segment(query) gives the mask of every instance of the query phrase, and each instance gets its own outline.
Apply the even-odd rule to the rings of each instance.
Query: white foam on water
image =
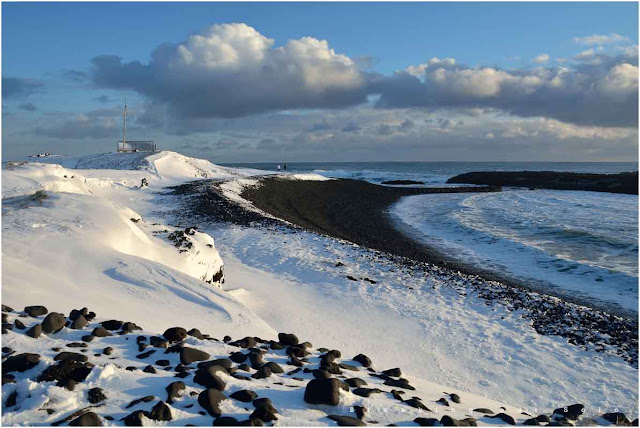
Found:
[[[423,195],[406,197],[392,207],[390,213],[414,238],[436,248],[453,257],[480,267],[580,296],[618,305],[625,309],[638,310],[638,197],[634,195],[623,195],[593,192],[541,190],[508,190],[500,193]]]

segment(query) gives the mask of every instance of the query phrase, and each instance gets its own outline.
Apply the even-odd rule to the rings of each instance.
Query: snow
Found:
[[[238,203],[249,204],[240,197],[243,187],[258,185],[263,171],[228,168],[171,152],[102,154],[80,157],[46,156],[27,163],[4,163],[2,174],[3,207],[2,302],[17,309],[38,303],[65,314],[84,305],[104,319],[121,319],[141,325],[149,335],[173,326],[196,327],[217,337],[228,334],[235,338],[254,336],[275,340],[279,331],[294,332],[300,339],[342,351],[344,361],[361,352],[370,356],[377,368],[401,367],[429,408],[446,392],[461,394],[463,403],[452,407],[460,420],[473,407],[505,408],[521,422],[519,407],[533,413],[550,413],[555,407],[577,403],[587,404],[587,414],[600,407],[609,412],[615,407],[636,418],[638,372],[620,358],[581,350],[558,337],[538,335],[520,314],[460,293],[459,288],[450,286],[455,277],[418,277],[358,246],[305,232],[289,233],[277,230],[218,225],[199,230],[188,229],[169,214],[177,201],[164,188],[196,179],[226,180],[221,186],[225,195]],[[71,392],[55,386],[28,381],[29,371],[19,383],[20,411],[2,413],[4,425],[48,424],[62,416],[61,410],[52,416],[38,410],[46,401],[67,412],[86,406],[86,389],[100,385],[110,398],[104,411],[126,415],[121,407],[135,398],[151,394],[163,398],[172,373],[160,371],[155,379],[119,368],[102,356],[90,377]],[[366,399],[345,392],[337,409],[306,405],[302,399],[302,390],[257,380],[250,387],[272,398],[281,415],[279,425],[332,425],[324,413],[349,414],[349,406],[364,404],[369,409],[368,418],[382,423],[443,415],[405,413],[415,410],[382,394]],[[50,365],[59,340],[77,340],[87,332],[65,330],[64,337],[50,336],[37,341],[12,331],[2,337],[2,346],[41,354]],[[126,347],[124,335],[101,339],[101,346],[113,346],[123,359],[117,364],[144,366]],[[198,404],[191,409],[171,407],[183,423],[211,425],[211,417],[198,415]],[[189,338],[186,342],[213,355],[226,355],[234,349],[225,344]],[[227,399],[224,414],[246,415],[244,408]],[[316,174],[280,174],[284,179],[326,179]],[[229,392],[248,386],[233,378],[227,378]],[[209,283],[223,267],[225,283]],[[283,355],[276,353],[265,359],[285,364]],[[480,418],[479,425],[495,424],[499,420]],[[13,391],[3,386],[3,401]],[[145,178],[149,187],[139,186]]]
[[[165,172],[152,163],[156,172],[148,189],[137,186],[150,170],[120,172],[104,170],[70,170],[57,165],[34,163],[6,165],[3,171],[3,301],[15,305],[28,306],[35,300],[57,306],[61,310],[68,311],[78,304],[112,308],[112,315],[124,317],[136,313],[133,320],[151,328],[167,328],[172,321],[170,317],[198,321],[205,317],[251,332],[274,333],[270,328],[242,305],[208,282],[224,267],[211,236],[195,231],[185,237],[184,245],[178,248],[168,239],[170,234],[181,229],[147,219],[129,206],[151,209],[158,200],[157,192],[163,185],[175,183],[157,176]],[[108,156],[104,165],[113,166],[115,156]],[[180,164],[189,179],[192,171]],[[30,284],[29,293],[24,293],[24,284]],[[93,158],[88,162],[97,167],[97,159]],[[173,167],[170,171],[175,175],[179,168]],[[135,155],[137,165],[144,164]]]
[[[619,358],[580,350],[560,337],[538,335],[518,311],[510,312],[499,305],[487,306],[478,299],[471,299],[446,284],[451,281],[462,281],[453,277],[417,277],[377,258],[373,252],[353,245],[303,232],[288,234],[272,230],[215,227],[208,231],[218,239],[229,280],[224,284],[236,297],[277,330],[292,329],[312,342],[330,339],[342,352],[375,355],[375,360],[385,366],[399,366],[408,374],[442,385],[443,390],[453,389],[527,408],[550,409],[564,403],[583,403],[592,411],[598,407],[634,410],[637,393],[638,371]],[[375,280],[376,284],[368,283],[364,278]],[[337,260],[346,265],[336,267]],[[348,280],[350,275],[359,281]]]
[[[144,409],[148,410],[159,400],[166,400],[167,394],[165,387],[172,382],[180,380],[186,382],[186,389],[170,406],[174,421],[169,425],[183,425],[187,423],[203,426],[211,425],[211,416],[197,414],[201,409],[197,403],[197,398],[190,395],[192,391],[199,393],[203,388],[193,382],[193,377],[177,379],[173,372],[157,367],[157,374],[142,373],[143,368],[159,359],[166,359],[173,368],[181,361],[177,353],[165,354],[162,349],[150,347],[156,353],[145,359],[135,358],[138,352],[134,337],[154,335],[151,331],[138,331],[131,335],[97,338],[87,345],[92,353],[91,361],[96,365],[84,382],[78,383],[72,392],[57,386],[52,382],[36,382],[29,380],[46,365],[54,364],[55,348],[78,351],[65,346],[70,342],[79,342],[96,323],[81,330],[66,330],[62,333],[46,335],[36,340],[13,332],[6,334],[3,345],[26,352],[39,353],[42,359],[39,365],[23,373],[14,372],[17,383],[3,386],[3,401],[17,389],[18,396],[16,408],[3,414],[3,425],[49,425],[74,411],[91,405],[87,399],[87,390],[98,387],[102,389],[107,398],[104,405],[94,410],[101,415],[113,415],[117,420],[135,410]],[[278,424],[286,426],[315,426],[328,424],[327,414],[353,415],[352,406],[365,405],[368,410],[366,419],[383,424],[428,416],[440,418],[444,413],[460,419],[469,414],[479,418],[479,425],[490,425],[495,422],[471,410],[480,407],[488,407],[499,413],[500,403],[466,394],[462,396],[462,403],[444,407],[434,402],[454,390],[443,391],[436,385],[409,378],[416,391],[406,391],[405,397],[420,394],[423,401],[434,413],[417,410],[392,398],[387,393],[373,394],[369,399],[341,390],[339,406],[309,405],[303,401],[304,385],[314,376],[301,371],[293,375],[287,375],[295,367],[288,364],[285,352],[269,350],[264,356],[265,361],[273,361],[286,369],[284,374],[274,374],[267,379],[242,380],[223,374],[219,375],[226,383],[225,394],[230,395],[237,390],[250,389],[260,397],[269,397],[278,410]],[[240,349],[219,341],[211,341],[188,337],[184,344],[209,353],[212,358],[222,358]],[[246,420],[251,412],[251,404],[229,399],[220,404],[224,415]],[[388,390],[381,379],[375,378],[347,356],[343,356],[342,361],[360,368],[356,372],[344,370],[346,376],[365,379],[368,386]],[[139,404],[129,409],[124,409],[132,400],[149,395],[157,397],[152,402]],[[507,410],[521,421],[527,419],[516,408],[508,406]],[[28,328],[44,318],[21,318]],[[309,358],[311,363],[317,363],[319,353],[315,350]],[[114,348],[110,357],[101,353],[105,347]],[[47,408],[57,410],[52,416],[41,410]],[[125,367],[136,367],[138,371],[128,371]],[[13,313],[9,320],[17,318]],[[247,375],[255,373],[253,369]]]

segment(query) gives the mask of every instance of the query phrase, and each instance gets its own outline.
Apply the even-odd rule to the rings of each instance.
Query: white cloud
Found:
[[[573,58],[578,61],[567,66],[542,67],[519,69],[502,69],[491,67],[468,67],[452,60],[445,63],[439,60],[417,66],[395,74],[379,82],[378,87],[381,96],[377,106],[387,108],[399,107],[452,108],[492,108],[524,117],[546,117],[576,124],[607,126],[637,126],[638,113],[637,78],[634,74],[636,59],[622,55],[611,56],[588,49]]]
[[[548,54],[544,53],[543,54],[537,55],[537,56],[533,58],[533,62],[540,64],[544,64],[548,62],[549,62],[550,57]]]
[[[582,61],[592,59],[596,54],[594,50],[592,49],[587,49],[574,56],[574,59]]]
[[[606,96],[612,98],[625,98],[629,96],[629,94],[637,93],[638,89],[638,67],[627,63],[622,63],[613,67],[604,77],[599,83],[598,87],[601,93]]]
[[[573,38],[574,42],[581,44],[588,45],[595,45],[614,44],[626,42],[629,42],[629,38],[620,35],[616,33],[611,33],[608,35],[598,35],[596,34],[588,36],[576,37]]]
[[[123,64],[119,57],[105,56],[94,58],[94,82],[109,87],[135,90],[155,101],[166,103],[184,116],[201,117],[214,116],[231,117],[267,111],[302,108],[341,107],[359,103],[365,100],[364,77],[353,60],[330,49],[327,41],[306,37],[286,42],[283,46],[274,47],[274,42],[244,23],[214,25],[178,44],[162,44],[152,54],[152,60],[146,65],[135,62]]]
[[[427,68],[432,67],[443,67],[441,68],[451,67],[455,66],[456,62],[454,58],[448,58],[440,59],[436,57],[433,57],[426,62],[413,66],[409,66],[406,70],[406,72],[416,77],[422,77],[427,69]]]

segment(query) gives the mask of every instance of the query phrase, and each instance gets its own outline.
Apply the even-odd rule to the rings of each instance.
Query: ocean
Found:
[[[389,213],[400,231],[452,257],[488,270],[504,274],[543,291],[551,290],[557,294],[578,297],[628,311],[638,311],[638,196],[594,192],[516,189],[505,189],[502,193],[421,195],[406,197],[390,208]],[[638,163],[482,162],[377,162],[373,163],[287,163],[287,172],[304,173],[313,172],[327,177],[365,180],[377,184],[389,180],[411,180],[424,182],[426,186],[443,186],[448,178],[461,173],[475,171],[564,171],[594,173],[613,173],[638,170]],[[276,164],[229,164],[275,171]]]

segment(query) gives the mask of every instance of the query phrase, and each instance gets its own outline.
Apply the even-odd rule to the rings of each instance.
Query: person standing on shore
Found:
[[[287,172],[287,165],[285,162],[283,165],[283,171],[286,172]]]
[[[281,166],[279,163],[277,166],[277,171],[280,172],[281,170]]]

